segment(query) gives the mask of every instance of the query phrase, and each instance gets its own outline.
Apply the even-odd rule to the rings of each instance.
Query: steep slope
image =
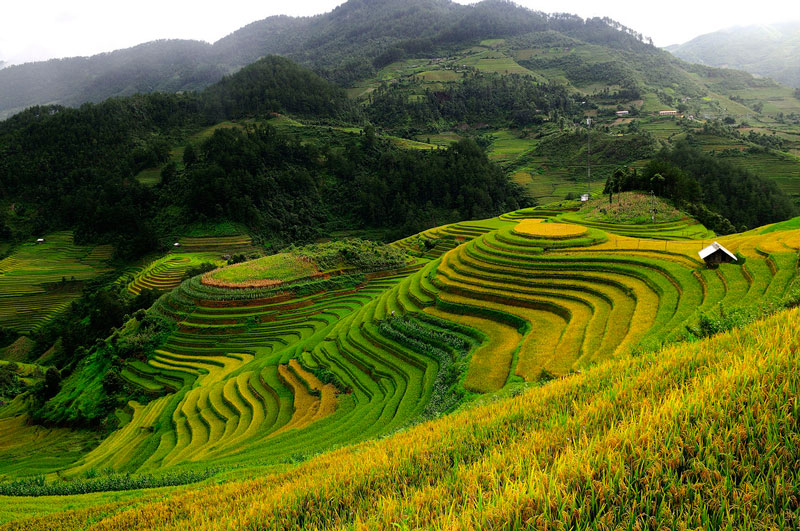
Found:
[[[670,46],[665,48],[676,56],[687,61],[711,66],[736,69],[771,78],[791,87],[800,87],[800,20],[770,25],[758,25],[730,28],[700,36],[683,44]]]

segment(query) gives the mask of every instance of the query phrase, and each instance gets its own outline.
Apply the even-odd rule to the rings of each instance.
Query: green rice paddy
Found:
[[[0,325],[25,333],[34,331],[67,307],[73,301],[80,297],[83,283],[96,277],[102,273],[110,270],[109,263],[114,250],[110,245],[88,246],[75,245],[72,232],[60,232],[46,235],[41,243],[31,242],[19,244],[6,258],[0,261]]]

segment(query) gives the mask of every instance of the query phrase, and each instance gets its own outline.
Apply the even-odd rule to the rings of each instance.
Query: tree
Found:
[[[171,161],[165,165],[160,174],[161,176],[161,185],[169,184],[176,177],[177,173],[177,164],[173,161]]]
[[[192,144],[188,144],[185,148],[183,156],[183,160],[184,164],[188,167],[194,164],[197,160],[197,154],[195,149]]]

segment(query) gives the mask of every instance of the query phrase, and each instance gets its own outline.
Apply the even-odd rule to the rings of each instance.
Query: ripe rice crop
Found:
[[[513,229],[513,232],[526,237],[545,239],[571,239],[583,236],[588,232],[584,226],[561,223],[545,223],[540,220],[532,219],[521,220]]]

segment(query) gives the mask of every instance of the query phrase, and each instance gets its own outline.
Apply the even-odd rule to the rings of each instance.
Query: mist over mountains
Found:
[[[33,105],[46,104],[79,105],[84,102],[97,102],[108,98],[156,91],[175,92],[201,89],[268,54],[283,55],[343,86],[373,74],[377,68],[408,55],[431,53],[440,48],[487,38],[507,38],[535,31],[554,31],[585,41],[626,49],[647,47],[641,35],[608,19],[585,19],[572,15],[546,15],[499,0],[488,0],[472,5],[461,5],[448,0],[412,0],[400,3],[386,0],[351,0],[328,13],[311,17],[274,16],[249,24],[212,44],[188,40],[161,40],[94,56],[58,59],[12,66],[0,72],[0,120]]]
[[[737,69],[770,78],[793,87],[800,87],[800,20],[777,24],[727,28],[717,32],[702,35],[683,44],[670,46],[665,48],[678,57],[687,61],[711,66]]]

